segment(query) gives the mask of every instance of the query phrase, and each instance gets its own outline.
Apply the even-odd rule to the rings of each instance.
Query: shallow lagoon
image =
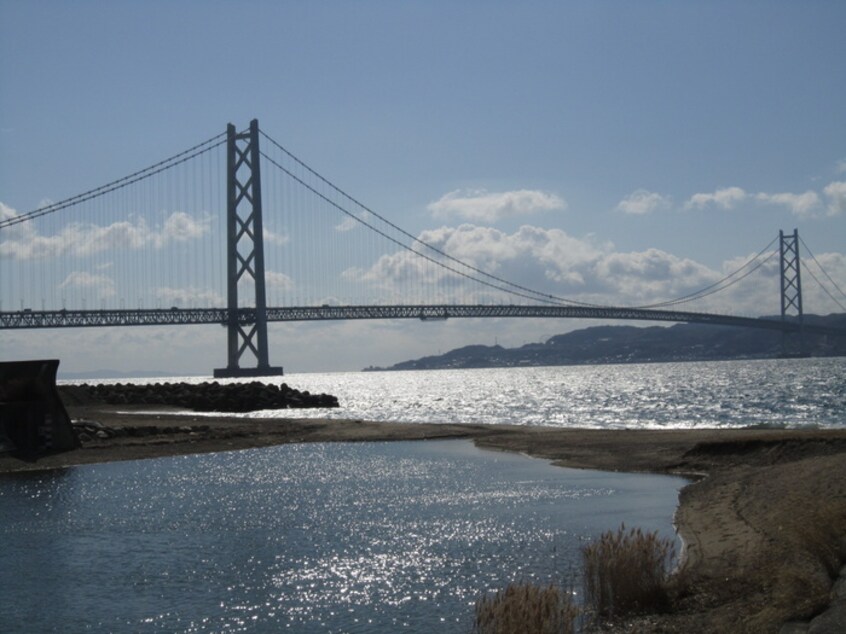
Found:
[[[394,630],[464,632],[470,628],[473,604],[480,594],[518,580],[566,582],[577,562],[580,544],[622,522],[674,536],[671,520],[683,478],[563,469],[524,456],[478,450],[468,441],[428,441],[424,442],[312,444],[88,466],[0,478],[0,584],[3,588],[0,631],[13,631],[258,632],[381,632]]]

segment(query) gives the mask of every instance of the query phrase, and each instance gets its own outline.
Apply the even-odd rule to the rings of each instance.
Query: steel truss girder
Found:
[[[130,326],[161,325],[190,325],[216,323],[226,325],[228,310],[220,308],[202,308],[200,309],[139,309],[117,310],[69,310],[47,311],[25,311],[0,313],[0,329],[62,328],[77,327]]]
[[[381,306],[334,306],[270,307],[266,309],[267,320],[274,322],[404,319],[439,320],[453,318],[563,318],[681,322],[743,327],[789,332],[798,332],[801,326],[806,333],[825,335],[846,336],[846,330],[775,319],[740,317],[705,313],[610,307],[491,305],[385,305]],[[0,313],[0,329],[25,329],[117,326],[229,324],[230,310],[223,308],[195,308],[189,309],[20,311]],[[234,312],[236,328],[250,329],[256,322],[255,308],[241,308]]]

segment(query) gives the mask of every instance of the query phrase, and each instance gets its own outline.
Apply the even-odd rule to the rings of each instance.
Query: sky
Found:
[[[0,215],[20,214],[119,178],[224,131],[229,121],[241,128],[257,117],[263,130],[377,213],[462,259],[573,298],[612,304],[635,304],[680,296],[714,282],[763,248],[781,231],[795,229],[841,290],[846,288],[846,4],[837,1],[781,2],[461,2],[59,1],[0,0]],[[389,322],[271,325],[270,360],[290,372],[343,371],[393,363],[469,344],[521,345],[596,322],[535,320],[452,320],[432,324]],[[0,331],[0,359],[59,357],[64,372],[156,370],[176,374],[205,374],[226,363],[224,329],[209,327]],[[778,291],[753,276],[722,301],[703,308],[755,315],[779,313]],[[0,231],[0,266],[7,265],[49,229]],[[844,312],[805,277],[805,312]],[[166,225],[181,227],[181,239],[201,234],[205,216],[169,216]],[[385,261],[361,265],[362,274],[389,276]],[[147,242],[166,243],[162,229]]]

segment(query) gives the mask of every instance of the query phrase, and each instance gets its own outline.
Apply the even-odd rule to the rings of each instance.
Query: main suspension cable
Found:
[[[544,302],[550,304],[556,305],[559,304],[551,299],[546,299],[538,293],[527,289],[532,295],[521,293],[472,276],[467,273],[447,264],[441,262],[430,256],[420,252],[411,250],[406,244],[357,216],[310,185],[262,151],[260,153],[267,161],[286,174],[295,181],[329,204],[337,209],[403,249],[412,251],[416,255],[440,267],[466,279],[477,282],[486,286],[526,299]],[[473,270],[477,270],[455,258],[449,257],[454,261]],[[502,280],[506,284],[511,285],[508,281]],[[487,276],[499,280],[495,276]],[[418,241],[427,247],[426,243]],[[440,253],[437,249],[433,250]]]
[[[840,293],[842,295],[846,298],[846,293],[840,288],[834,280],[822,266],[816,258],[811,250],[800,236],[800,241],[805,248],[808,252],[812,259],[820,270],[828,279],[832,284]],[[828,293],[827,289],[821,284],[819,285]],[[839,303],[839,301],[835,299],[836,302],[842,307],[843,305]],[[829,294],[830,298],[832,296]]]
[[[544,293],[512,282],[487,272],[450,255],[442,250],[414,236],[392,222],[366,206],[324,177],[302,161],[264,132],[260,131],[263,136],[287,156],[319,180],[363,210],[371,214],[392,228],[412,241],[457,264],[487,278],[511,288],[505,288],[485,283],[490,287],[524,298],[537,300],[552,304],[568,304],[596,308],[605,306],[559,297],[548,293]],[[333,202],[306,184],[280,165],[262,153],[270,161],[311,190],[319,195],[356,221],[379,233],[385,237],[389,237],[373,226],[341,206]],[[434,259],[429,259],[434,263],[453,272],[459,272]],[[405,249],[411,250],[409,246],[393,238],[388,238]],[[484,281],[464,273],[459,273],[465,278],[484,283]],[[418,255],[423,255],[419,252],[413,251]],[[510,289],[517,289],[518,293]]]
[[[816,281],[818,285],[828,297],[845,311],[846,311],[846,306],[837,299],[831,293],[820,281],[814,274],[810,268],[806,268],[806,272]]]
[[[478,274],[510,288],[487,284],[484,281],[446,266],[443,262],[428,258],[432,262],[464,277],[527,299],[534,299],[553,304],[569,304],[590,307],[608,307],[600,304],[577,301],[528,288],[482,270],[455,257],[409,233],[386,218],[371,209],[337,186],[301,160],[267,134],[260,130],[261,134],[272,144],[305,170],[336,192],[363,210],[371,214],[393,229],[416,243],[449,260]],[[736,279],[729,281],[760,258],[775,243],[776,237],[752,258],[736,270],[704,288],[692,293],[673,299],[632,308],[660,308],[693,301],[721,291],[739,282],[757,270],[774,256],[773,252],[751,269]],[[407,245],[387,235],[366,221],[322,195],[318,194],[357,222],[386,237],[403,248],[422,256],[418,251],[414,251]],[[275,162],[274,164],[314,192],[318,192]]]
[[[109,183],[61,201],[50,204],[28,212],[0,220],[0,229],[21,223],[68,208],[122,188],[172,168],[209,151],[224,143],[226,133],[221,133],[203,142],[160,162]]]
[[[706,287],[695,292],[675,299],[647,305],[639,306],[636,308],[656,308],[686,303],[717,293],[737,283],[757,270],[773,257],[777,251],[772,251],[765,259],[760,262],[753,268],[740,277],[723,286],[723,283],[736,275],[745,268],[760,258],[775,242],[778,238],[776,237],[766,246],[754,256],[740,267],[728,275]]]

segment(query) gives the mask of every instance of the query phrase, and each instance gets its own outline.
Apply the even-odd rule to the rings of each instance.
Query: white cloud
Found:
[[[801,217],[809,217],[813,216],[815,211],[820,205],[820,198],[816,192],[809,190],[802,194],[784,193],[769,194],[767,193],[759,193],[754,197],[761,202],[785,206],[795,215]]]
[[[23,222],[7,226],[0,230],[0,236],[7,239],[10,237],[14,239],[28,240],[33,234],[33,225],[29,222]],[[16,210],[0,202],[0,222],[20,217]],[[0,241],[0,247],[4,244]]]
[[[706,288],[746,264],[755,254],[740,256],[713,268],[691,259],[653,248],[641,251],[619,252],[609,243],[571,236],[561,230],[525,225],[513,232],[467,224],[456,227],[443,227],[422,232],[419,237],[448,254],[501,278],[553,296],[602,305],[648,305],[684,296]],[[523,303],[524,298],[470,281],[455,271],[462,271],[469,276],[479,276],[453,262],[447,263],[454,271],[437,267],[407,251],[382,255],[368,267],[346,270],[346,280],[363,285],[363,294],[378,298],[383,303],[421,302],[432,303]],[[678,309],[752,316],[773,315],[779,312],[779,266],[777,257],[772,258],[749,275],[723,290],[695,302],[679,305]],[[846,258],[841,254],[822,254],[817,259],[842,288],[846,288]],[[840,309],[810,283],[804,289],[806,310],[824,313]],[[489,280],[493,286],[503,286],[500,282]],[[420,298],[410,295],[419,291]]]
[[[639,305],[676,297],[701,289],[743,265],[752,255],[737,256],[714,269],[658,249],[620,253],[611,244],[568,235],[564,231],[525,226],[511,233],[490,228],[464,225],[457,227],[441,227],[424,233],[451,253],[464,253],[481,262],[495,262],[500,276],[573,299],[604,304]],[[415,320],[271,324],[271,360],[294,372],[358,369],[370,364],[384,365],[473,343],[515,345],[548,337],[575,327],[597,324],[570,320],[472,320],[453,319],[424,324]],[[57,331],[47,347],[40,332],[0,331],[0,353],[7,358],[35,358],[46,353],[63,358],[64,371],[105,368],[165,369],[173,373],[206,372],[223,364],[225,356],[225,330],[220,328],[146,328],[85,329]],[[778,260],[776,256],[740,283],[701,302],[683,305],[678,308],[755,316],[779,313]],[[405,282],[416,282],[419,274],[434,284],[429,300],[438,301],[433,289],[453,285],[464,291],[463,300],[522,302],[519,298],[496,297],[491,289],[476,290],[449,272],[441,272],[439,280],[409,254],[394,254],[356,273],[372,275],[367,284],[381,283],[401,293],[400,275],[406,274]],[[163,306],[224,305],[224,301],[206,290],[169,288],[159,290]],[[810,283],[803,284],[805,311],[824,314],[842,310]],[[840,253],[817,253],[817,259],[841,288],[846,289],[846,257]],[[388,294],[372,293],[388,304]],[[331,354],[315,354],[317,349],[331,350]],[[329,296],[320,303],[335,304]],[[810,263],[817,277],[825,279]],[[121,351],[117,357],[107,351]]]
[[[267,287],[282,290],[290,290],[294,288],[294,281],[287,275],[281,272],[267,271],[265,273],[265,282]]]
[[[828,216],[834,216],[842,213],[846,213],[846,181],[836,181],[831,183],[824,188],[824,194],[829,198],[828,211]]]
[[[611,245],[597,245],[588,240],[581,240],[573,237],[558,229],[546,229],[530,226],[523,226],[510,238],[518,255],[513,258],[518,268],[524,266],[520,259],[528,257],[542,266],[544,278],[558,285],[563,285],[574,290],[584,289],[591,279],[590,271],[596,261],[611,249]],[[527,280],[527,286],[532,287],[531,280]]]
[[[455,258],[481,269],[492,272],[497,271],[501,264],[512,260],[519,255],[520,249],[511,236],[495,228],[478,226],[467,224],[463,224],[456,228],[444,227],[422,232],[419,237],[422,242],[432,245]]]
[[[642,215],[669,208],[671,202],[669,197],[642,189],[635,191],[618,203],[616,209],[623,213],[635,215]]]
[[[836,173],[846,173],[846,159],[841,159],[836,163],[835,168]]]
[[[642,252],[610,253],[597,262],[595,273],[597,286],[603,290],[602,303],[645,305],[685,295],[713,283],[718,278],[717,273],[707,267],[689,259],[679,257],[661,250],[652,248]]]
[[[335,230],[341,232],[346,232],[356,228],[359,224],[354,218],[347,216],[339,223],[335,226]]]
[[[554,194],[537,190],[519,190],[495,193],[480,190],[466,191],[456,190],[446,194],[436,201],[429,204],[427,208],[436,217],[446,217],[455,216],[472,221],[485,222],[494,222],[507,217],[532,214],[537,212],[567,209],[567,204],[564,199]]]
[[[443,227],[422,232],[419,239],[454,258],[475,268],[530,288],[546,286],[552,289],[566,282],[579,288],[583,280],[577,268],[578,264],[591,258],[597,247],[572,238],[560,230],[524,226],[511,235],[495,228],[464,224],[458,227]],[[450,302],[511,301],[515,299],[491,287],[469,281],[465,276],[478,277],[477,273],[457,262],[444,259],[434,252],[418,247],[420,251],[432,259],[444,262],[448,268],[443,268],[411,252],[403,251],[382,255],[368,268],[351,268],[344,272],[344,279],[374,286],[377,290],[373,295],[389,298],[400,298],[411,290],[425,292],[425,300]],[[495,280],[487,279],[494,286],[502,286]]]
[[[289,236],[284,233],[277,233],[268,229],[269,228],[263,228],[263,236],[265,244],[270,244],[283,245],[287,244],[290,240]]]
[[[548,229],[525,225],[511,234],[493,228],[461,225],[422,232],[420,238],[452,256],[482,270],[525,287],[551,295],[591,303],[625,305],[639,305],[680,296],[708,285],[720,278],[720,274],[696,262],[655,249],[630,253],[616,253],[610,243],[599,244],[592,240],[575,238],[558,229]],[[454,271],[440,269],[408,252],[398,252],[380,257],[370,268],[346,271],[348,278],[378,286],[382,293],[401,295],[404,288],[431,285],[437,293],[449,288],[457,298],[452,301],[492,301],[507,302],[522,301],[520,297],[470,282]],[[453,263],[447,265],[475,277],[479,275]],[[488,280],[495,286],[503,286],[498,281]]]
[[[358,220],[367,221],[372,215],[366,211],[362,211],[354,217],[347,215],[339,224],[335,226],[335,230],[341,232],[347,232],[362,226],[362,223]]]
[[[159,229],[149,227],[144,218],[133,218],[103,226],[92,224],[70,223],[54,235],[40,235],[31,221],[3,229],[2,237],[6,239],[0,243],[0,256],[22,260],[40,258],[47,258],[69,255],[83,257],[110,250],[137,250],[147,246],[159,249],[173,243],[183,243],[198,239],[209,232],[210,221],[208,217],[196,218],[184,212],[176,211],[166,218]],[[0,217],[10,218],[17,215],[15,211],[0,202]]]
[[[749,195],[740,187],[729,187],[727,188],[719,189],[711,193],[696,193],[685,203],[685,208],[697,208],[702,209],[710,206],[714,206],[726,209],[732,209],[739,203],[744,201]]]
[[[201,219],[197,219],[184,212],[178,211],[172,213],[165,221],[162,231],[157,237],[164,244],[169,241],[184,242],[200,237],[208,231],[208,226],[209,222],[208,218]]]
[[[18,217],[19,214],[13,209],[0,201],[0,221],[3,221]]]
[[[155,289],[155,297],[167,306],[177,306],[181,308],[196,307],[210,307],[221,306],[225,304],[223,299],[216,291],[194,287],[181,288],[163,287]]]
[[[91,289],[99,291],[99,298],[113,297],[115,294],[115,283],[113,279],[107,276],[91,274],[83,271],[73,271],[67,275],[65,279],[59,286],[60,289]]]
[[[703,209],[709,207],[715,207],[729,210],[746,200],[753,198],[760,203],[783,206],[796,216],[802,218],[813,218],[822,207],[822,201],[820,195],[811,189],[803,193],[773,193],[761,192],[753,195],[736,186],[717,190],[712,193],[696,193],[685,204],[686,209],[694,208]],[[837,215],[846,211],[846,181],[831,182],[823,191],[829,200],[827,209],[830,216]]]

